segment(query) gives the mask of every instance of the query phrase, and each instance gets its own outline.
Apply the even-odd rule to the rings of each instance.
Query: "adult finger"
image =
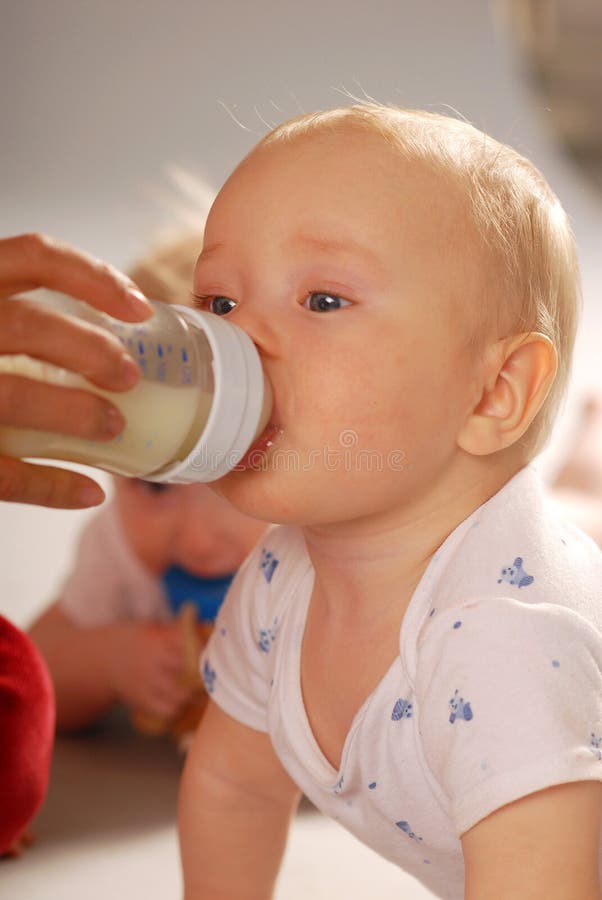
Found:
[[[117,408],[102,397],[85,390],[58,386],[15,375],[0,374],[0,423],[20,428],[30,428],[78,436],[92,440],[110,440],[122,431],[125,425],[125,419]]]
[[[0,240],[0,297],[41,287],[56,290],[85,301],[95,307],[125,321],[139,321],[151,316],[151,307],[134,283],[125,275],[109,265],[68,245],[39,234],[26,234]]]
[[[0,501],[20,502],[53,508],[78,509],[99,505],[105,498],[104,492],[96,482],[79,473],[59,468],[32,464],[6,457],[0,457]]]
[[[140,375],[139,369],[116,337],[101,328],[81,320],[70,318],[51,308],[22,298],[0,299],[0,354],[26,354],[83,375],[90,381],[108,390],[125,390],[137,382]]]

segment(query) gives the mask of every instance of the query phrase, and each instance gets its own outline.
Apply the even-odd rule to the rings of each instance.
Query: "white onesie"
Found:
[[[81,628],[97,627],[128,620],[143,620],[166,621],[172,617],[168,601],[159,577],[148,570],[134,554],[123,532],[115,504],[110,502],[88,523],[79,540],[74,568],[65,581],[60,592],[60,609]]]
[[[464,897],[464,867],[459,836],[500,806],[547,787],[577,780],[602,780],[602,555],[596,545],[576,527],[559,519],[548,500],[537,465],[531,462],[446,538],[431,560],[413,594],[400,631],[398,655],[383,679],[357,712],[346,739],[339,772],[326,760],[313,736],[304,707],[300,679],[301,646],[314,575],[301,530],[287,525],[270,530],[239,572],[219,614],[215,632],[201,662],[205,683],[214,700],[229,714],[251,728],[269,733],[276,753],[291,776],[318,808],[344,825],[361,840],[417,878],[439,897],[458,900]],[[558,821],[558,828],[570,828],[570,823]]]

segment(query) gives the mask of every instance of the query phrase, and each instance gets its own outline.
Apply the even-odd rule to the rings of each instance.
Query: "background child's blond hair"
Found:
[[[489,340],[530,331],[542,332],[554,343],[558,356],[558,372],[545,402],[520,441],[530,458],[540,452],[548,439],[568,382],[580,303],[580,286],[575,243],[566,212],[539,171],[528,159],[464,121],[434,113],[402,109],[370,102],[302,116],[281,124],[263,139],[263,145],[280,140],[289,140],[317,130],[352,126],[376,132],[405,159],[422,161],[460,188],[466,208],[469,232],[459,239],[476,240],[479,247],[479,290],[467,298],[472,326],[469,345],[479,354]]]
[[[170,240],[162,242],[135,263],[130,269],[128,274],[148,297],[171,304],[192,305],[192,281],[195,264],[202,248],[203,234],[201,229],[184,231]]]

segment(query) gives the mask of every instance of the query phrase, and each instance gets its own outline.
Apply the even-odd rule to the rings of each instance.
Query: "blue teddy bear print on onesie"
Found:
[[[412,718],[413,705],[409,701],[403,698],[399,698],[394,705],[391,718],[394,722],[404,718]]]
[[[512,566],[508,566],[501,569],[501,578],[499,578],[497,583],[507,582],[512,585],[516,585],[520,588],[525,587],[533,583],[534,579],[533,576],[527,574],[522,567],[523,565],[523,559],[520,557],[516,557]]]
[[[470,703],[465,701],[462,697],[459,696],[459,691],[456,689],[453,696],[449,701],[450,712],[449,721],[452,725],[458,718],[459,720],[470,721],[473,717],[473,712]]]
[[[272,645],[276,638],[278,629],[278,618],[276,617],[271,628],[260,629],[258,637],[258,646],[261,651],[268,654]]]
[[[202,674],[203,681],[206,689],[209,694],[213,693],[215,685],[216,674],[212,667],[207,659],[204,663]]]
[[[272,552],[263,548],[260,563],[260,567],[265,578],[266,582],[270,583],[276,568],[279,562],[274,556]]]
[[[422,842],[423,838],[413,832],[408,821],[402,820],[395,823],[398,828],[408,835],[408,837],[418,843]]]

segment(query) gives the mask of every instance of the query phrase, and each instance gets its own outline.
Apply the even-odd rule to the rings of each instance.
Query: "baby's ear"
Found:
[[[502,339],[491,347],[486,355],[485,372],[480,399],[458,434],[458,445],[471,455],[485,455],[496,452],[512,445],[524,434],[541,407],[555,378],[558,363],[556,349],[548,337],[538,332],[531,332]]]

